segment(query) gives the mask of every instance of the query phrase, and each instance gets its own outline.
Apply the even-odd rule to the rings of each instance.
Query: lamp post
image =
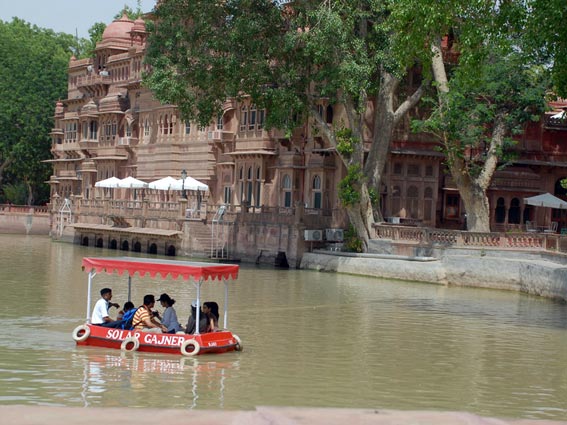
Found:
[[[184,186],[184,182],[187,176],[187,173],[185,169],[183,169],[181,173],[182,181],[182,197],[183,199],[187,199],[187,195]]]

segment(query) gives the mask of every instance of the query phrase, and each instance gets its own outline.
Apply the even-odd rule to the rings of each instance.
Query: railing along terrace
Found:
[[[375,238],[411,243],[430,244],[434,246],[512,249],[546,250],[551,251],[567,252],[567,235],[526,232],[472,232],[442,229],[384,224],[375,224]]]
[[[0,213],[12,213],[23,214],[44,215],[48,215],[48,206],[32,206],[22,205],[4,204],[0,204]]]

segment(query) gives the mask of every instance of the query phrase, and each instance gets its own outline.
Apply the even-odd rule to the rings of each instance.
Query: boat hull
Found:
[[[186,334],[168,334],[145,332],[137,330],[130,331],[126,330],[109,328],[87,324],[75,329],[73,336],[78,346],[92,346],[116,349],[127,351],[134,351],[185,355],[190,356],[211,353],[222,353],[239,350],[241,346],[238,337],[225,330],[196,335]],[[136,338],[137,342],[132,340]]]

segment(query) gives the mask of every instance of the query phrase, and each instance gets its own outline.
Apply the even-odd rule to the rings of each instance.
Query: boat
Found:
[[[242,350],[242,343],[239,337],[227,329],[228,309],[228,280],[237,280],[239,265],[128,257],[106,257],[102,258],[84,257],[82,261],[82,268],[88,275],[87,307],[86,322],[73,330],[72,336],[78,346],[91,346],[118,349],[125,351],[132,351],[173,354],[192,356],[210,353],[222,353]],[[149,274],[152,278],[158,275],[163,279],[169,278],[186,282],[192,281],[196,288],[196,304],[201,306],[201,285],[207,281],[223,280],[225,287],[224,318],[223,329],[214,332],[202,333],[197,329],[195,334],[168,334],[110,328],[90,324],[91,308],[91,291],[94,277],[101,272],[122,275],[126,273],[128,277],[128,300],[130,300],[132,279],[136,274],[141,277]],[[200,319],[200,309],[197,309],[197,324]]]

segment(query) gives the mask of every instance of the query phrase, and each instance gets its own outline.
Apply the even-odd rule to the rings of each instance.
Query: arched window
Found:
[[[495,210],[495,222],[498,223],[504,223],[505,221],[506,215],[506,211],[505,202],[504,198],[500,198],[497,200],[497,204]]]
[[[391,194],[392,206],[391,214],[394,216],[398,216],[400,215],[401,207],[401,190],[400,186],[393,186],[391,190]]]
[[[246,195],[246,200],[251,206],[253,203],[253,196],[252,198],[253,192],[253,181],[252,167],[249,167],[247,171]]]
[[[150,134],[150,128],[149,123],[147,118],[145,119],[144,128],[144,136],[149,136]]]
[[[190,121],[185,121],[185,135],[190,135],[191,131],[191,125]]]
[[[90,133],[89,138],[92,140],[97,140],[98,125],[97,121],[90,121],[90,123],[89,127]]]
[[[326,121],[328,124],[332,124],[333,122],[333,114],[334,116],[333,107],[330,105],[328,105],[326,111]]]
[[[518,198],[513,198],[510,204],[510,208],[508,212],[508,223],[511,224],[520,224],[521,217],[520,202]]]
[[[409,186],[407,190],[406,203],[408,211],[408,216],[412,218],[419,218],[419,189],[415,186]]]
[[[283,206],[289,209],[292,205],[292,187],[291,180],[290,176],[287,174],[283,176],[282,182],[283,202]]]
[[[262,184],[261,177],[261,169],[262,168],[258,167],[256,168],[255,183],[254,181],[255,187],[255,191],[254,196],[255,204],[256,208],[261,206],[260,198],[261,200],[261,182]]]
[[[168,116],[166,115],[165,114],[164,120],[164,124],[162,130],[163,128],[163,134],[168,134],[169,128],[168,120]]]
[[[251,105],[250,107],[249,114],[249,118],[248,129],[251,130],[255,130],[256,123],[257,111],[256,105]]]
[[[240,110],[240,131],[246,131],[248,123],[248,107],[244,105],[243,104]]]
[[[217,122],[216,126],[217,130],[223,130],[223,115],[219,115],[217,118]]]
[[[313,208],[317,209],[321,209],[322,207],[322,194],[321,179],[319,175],[316,175],[313,177],[312,184],[313,207]]]
[[[240,203],[241,201],[241,204],[245,197],[244,186],[244,171],[243,167],[240,167],[239,172],[239,187]]]
[[[426,221],[431,221],[433,217],[433,189],[430,187],[426,187],[424,191],[424,204],[423,219]]]
[[[265,116],[266,112],[265,109],[260,109],[259,111],[258,109],[257,128],[259,130],[263,129],[264,124],[265,120]]]

